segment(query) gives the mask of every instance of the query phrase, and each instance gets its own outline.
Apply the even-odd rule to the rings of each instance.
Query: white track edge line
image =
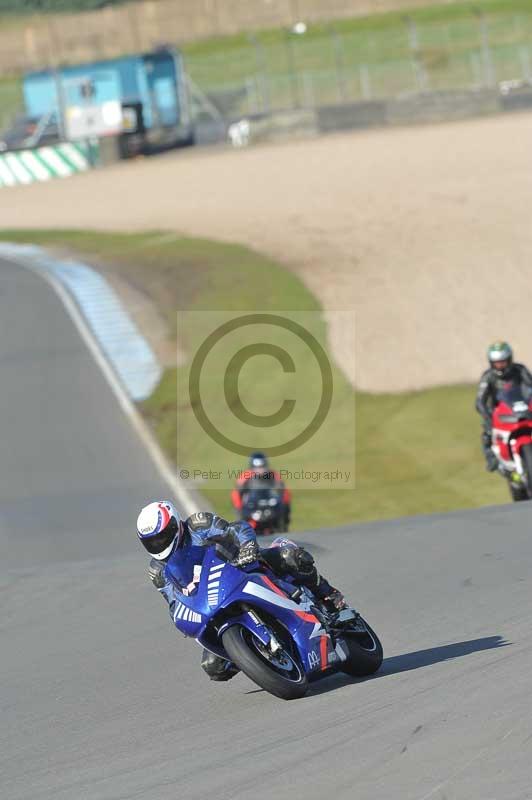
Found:
[[[36,269],[26,263],[24,266],[43,279],[51,286],[58,296],[95,361],[100,368],[119,404],[148,451],[161,476],[175,495],[187,515],[194,513],[200,509],[181,481],[174,474],[167,460],[148,427],[126,392],[100,348],[97,341],[71,296],[58,279],[49,272]]]

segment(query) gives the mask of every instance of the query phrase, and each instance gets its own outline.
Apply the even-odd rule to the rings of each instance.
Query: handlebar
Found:
[[[217,537],[214,543],[217,556],[223,561],[230,562],[236,558],[240,549],[240,545],[235,535],[231,533],[224,533]]]

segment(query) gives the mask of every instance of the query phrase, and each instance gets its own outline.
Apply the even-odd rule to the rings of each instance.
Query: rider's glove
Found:
[[[241,546],[237,557],[231,562],[233,566],[240,567],[245,566],[257,561],[260,552],[258,544],[254,541],[249,541]]]
[[[166,583],[166,579],[164,575],[164,565],[156,563],[151,562],[148,568],[147,573],[154,586],[158,589],[163,587]]]
[[[342,593],[338,589],[333,589],[331,593],[327,596],[323,598],[324,603],[332,610],[340,611],[349,607]]]

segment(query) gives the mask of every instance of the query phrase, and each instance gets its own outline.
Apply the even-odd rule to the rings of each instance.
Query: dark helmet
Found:
[[[492,344],[488,349],[487,354],[490,367],[494,370],[498,377],[503,378],[507,377],[512,366],[513,362],[513,354],[511,346],[507,342],[499,341]]]
[[[269,468],[268,460],[265,454],[262,452],[257,451],[250,454],[249,461],[249,468],[255,471],[268,470]]]
[[[157,560],[163,560],[170,555],[175,545],[181,543],[184,531],[183,523],[179,514],[173,505],[168,501],[151,502],[141,510],[137,522],[137,533],[138,537],[150,555]]]

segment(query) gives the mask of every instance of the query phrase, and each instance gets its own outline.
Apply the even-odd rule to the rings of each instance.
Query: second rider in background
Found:
[[[492,413],[497,401],[498,392],[509,389],[513,386],[520,388],[526,387],[532,390],[532,373],[522,364],[513,362],[513,352],[511,346],[506,342],[499,341],[491,345],[487,352],[489,367],[481,376],[477,392],[475,408],[483,418],[482,445],[488,471],[495,471],[498,467],[498,459],[492,449]]]
[[[266,455],[262,452],[253,452],[249,458],[249,466],[247,470],[243,471],[231,493],[231,499],[233,506],[238,512],[242,511],[244,496],[248,491],[253,481],[260,480],[261,482],[270,484],[271,488],[280,492],[284,512],[285,530],[287,530],[290,522],[291,508],[291,493],[286,487],[279,472],[270,468]]]

